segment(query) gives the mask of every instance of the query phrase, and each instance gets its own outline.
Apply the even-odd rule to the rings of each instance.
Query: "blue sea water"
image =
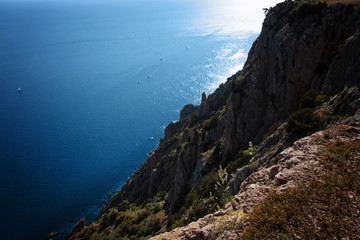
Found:
[[[166,125],[170,122],[178,119],[180,109],[187,103],[199,104],[201,92],[210,93],[229,76],[241,68],[252,43],[258,35],[261,25],[257,24],[255,29],[248,27],[241,29],[236,28],[250,19],[229,19],[229,13],[221,13],[216,5],[212,8],[188,1],[122,1],[115,3],[94,3],[88,4],[36,2],[0,3],[0,205],[1,211],[0,240],[42,239],[50,231],[66,231],[82,217],[93,219],[109,193],[116,191],[146,158],[148,153],[155,149]]]

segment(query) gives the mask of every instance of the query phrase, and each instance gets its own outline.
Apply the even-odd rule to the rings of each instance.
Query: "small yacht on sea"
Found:
[[[18,92],[21,92],[23,90],[20,88],[18,88]]]

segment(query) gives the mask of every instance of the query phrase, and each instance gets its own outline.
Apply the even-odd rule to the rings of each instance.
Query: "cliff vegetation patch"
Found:
[[[272,192],[268,196],[250,215],[249,224],[242,235],[242,239],[344,239],[358,239],[360,235],[360,228],[359,224],[360,214],[360,200],[359,196],[360,192],[360,141],[344,142],[339,141],[335,142],[328,142],[324,151],[323,163],[327,166],[329,173],[323,177],[318,181],[314,181],[307,185],[301,185],[296,188],[290,189],[283,193],[278,193]]]

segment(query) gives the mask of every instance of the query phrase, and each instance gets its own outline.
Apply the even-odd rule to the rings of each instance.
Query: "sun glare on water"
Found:
[[[277,0],[255,0],[251,1],[239,0],[226,0],[222,1],[210,0],[197,0],[190,3],[197,5],[196,8],[200,10],[194,18],[187,26],[188,30],[195,36],[211,37],[218,40],[225,40],[226,44],[220,45],[218,50],[216,51],[216,55],[206,67],[209,71],[207,77],[198,77],[204,83],[203,87],[205,87],[209,93],[214,91],[220,84],[225,82],[227,78],[242,69],[247,57],[247,52],[252,43],[260,32],[262,27],[262,23],[265,17],[264,8],[269,8],[274,6],[281,1]]]
[[[201,6],[202,12],[198,17],[197,22],[200,22],[199,26],[194,26],[204,34],[214,33],[219,35],[236,34],[243,36],[245,32],[260,33],[265,14],[263,9],[271,7],[282,1],[276,0],[254,0],[250,1],[240,0],[226,0],[222,1],[210,0],[198,0],[195,2]]]

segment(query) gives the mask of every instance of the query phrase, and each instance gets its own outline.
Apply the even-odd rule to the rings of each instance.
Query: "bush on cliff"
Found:
[[[180,227],[185,225],[192,221],[194,221],[225,206],[226,203],[230,201],[231,195],[229,188],[227,184],[229,180],[229,175],[226,169],[221,167],[218,169],[214,168],[212,171],[204,176],[199,186],[191,191],[186,195],[186,199],[181,206],[178,206],[178,210],[170,215],[168,219],[167,226],[167,230],[169,231],[177,227]]]
[[[321,125],[319,116],[314,113],[312,109],[308,108],[304,108],[306,109],[301,109],[292,114],[290,118],[288,119],[286,129],[288,132],[293,133],[299,137],[303,137],[319,130]]]
[[[258,146],[254,145],[250,140],[249,144],[249,148],[245,150],[240,150],[238,154],[235,156],[235,160],[231,161],[227,163],[226,168],[230,174],[233,174],[237,169],[249,164],[250,161],[255,154],[257,150]]]
[[[203,123],[203,129],[206,131],[210,131],[208,130],[215,128],[218,124],[218,120],[219,122],[218,116],[214,115],[209,119],[205,120]]]
[[[303,95],[300,101],[299,109],[308,108],[314,109],[318,106],[329,100],[329,97],[325,95],[321,95],[319,91],[315,90],[310,90]]]
[[[235,78],[232,82],[232,83],[231,87],[233,92],[238,92],[242,89],[246,82],[246,80],[244,76],[239,76]]]
[[[224,170],[220,164],[220,168],[218,171],[218,176],[219,180],[216,182],[215,187],[215,192],[213,193],[211,193],[210,197],[214,196],[214,201],[218,209],[220,209],[225,206],[226,203],[230,201],[232,195],[231,195],[229,186],[227,186],[229,179],[229,174],[228,174],[226,169],[224,167]]]

